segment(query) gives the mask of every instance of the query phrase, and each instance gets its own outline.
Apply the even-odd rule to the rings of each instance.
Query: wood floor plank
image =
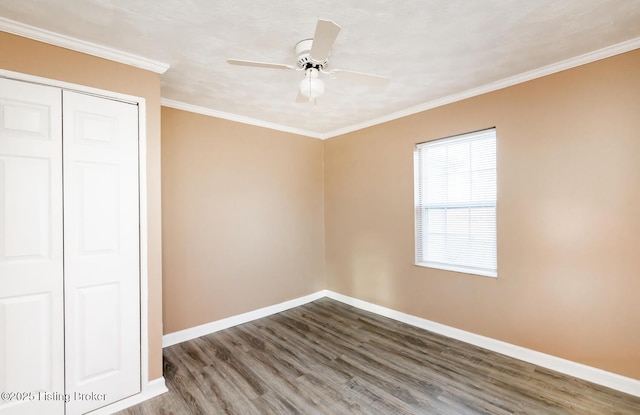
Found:
[[[640,398],[574,378],[349,306],[326,298],[293,309],[176,345],[164,349],[164,374],[169,392],[123,411],[121,415],[177,415],[218,414],[241,415],[278,414],[456,415],[640,415]]]

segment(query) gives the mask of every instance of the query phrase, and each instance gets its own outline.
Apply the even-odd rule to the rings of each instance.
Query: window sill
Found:
[[[486,277],[497,278],[497,272],[495,271],[484,270],[462,267],[456,266],[437,263],[424,262],[415,263],[416,266],[435,269],[450,271],[472,275],[476,275]]]

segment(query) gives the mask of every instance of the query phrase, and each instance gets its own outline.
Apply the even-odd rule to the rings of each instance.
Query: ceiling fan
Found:
[[[327,71],[329,53],[341,29],[342,28],[332,21],[319,19],[317,23],[313,39],[305,39],[298,42],[294,48],[297,58],[296,66],[291,65],[235,59],[227,59],[228,64],[264,68],[304,71],[304,79],[299,83],[297,102],[313,101],[324,93],[324,84],[318,75],[322,74],[326,75],[331,79],[341,79],[366,83],[375,86],[385,86],[389,81],[388,77],[346,70],[336,69]]]

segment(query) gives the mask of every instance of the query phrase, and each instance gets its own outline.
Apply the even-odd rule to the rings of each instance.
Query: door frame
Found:
[[[148,302],[148,256],[147,191],[147,141],[146,118],[146,98],[86,86],[63,81],[6,70],[0,68],[0,77],[69,90],[138,105],[138,135],[139,205],[140,247],[140,323],[141,389],[140,393],[89,413],[96,415],[113,413],[111,412],[122,409],[163,393],[167,391],[163,376],[149,383]]]

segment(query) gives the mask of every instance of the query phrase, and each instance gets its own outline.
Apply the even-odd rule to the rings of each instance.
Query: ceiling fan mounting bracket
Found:
[[[327,67],[328,63],[328,57],[322,61],[318,61],[311,59],[310,54],[311,46],[312,48],[313,39],[305,39],[300,41],[295,45],[294,50],[296,54],[297,58],[296,60],[298,69],[305,70],[312,68],[319,70],[323,70]]]

